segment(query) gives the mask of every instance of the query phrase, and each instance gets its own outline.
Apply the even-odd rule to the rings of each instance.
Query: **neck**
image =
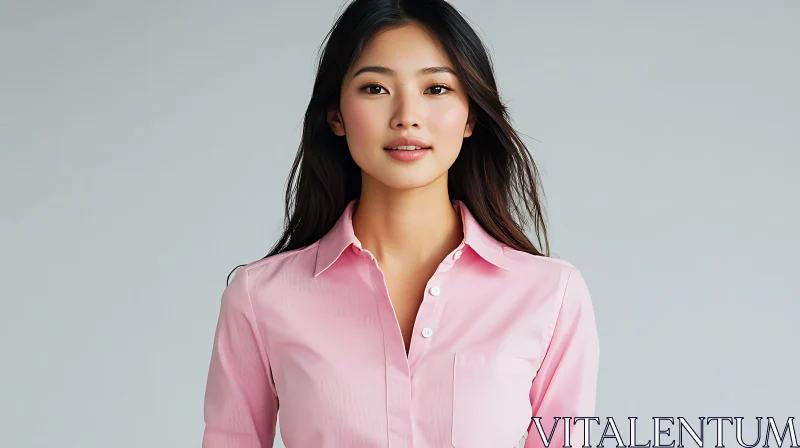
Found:
[[[463,234],[461,218],[451,204],[447,189],[446,175],[438,180],[422,188],[397,190],[388,187],[364,176],[361,195],[353,217],[353,230],[363,248],[367,250],[383,265],[388,264],[412,267],[439,262],[463,240]]]

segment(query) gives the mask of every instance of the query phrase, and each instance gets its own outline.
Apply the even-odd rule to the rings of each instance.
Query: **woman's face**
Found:
[[[345,136],[352,157],[363,173],[365,185],[374,180],[390,188],[403,189],[423,187],[439,179],[446,181],[446,173],[459,154],[463,139],[471,135],[474,121],[470,117],[467,96],[453,71],[453,66],[437,41],[415,24],[380,32],[368,45],[343,79],[339,111],[329,111],[328,120],[333,131],[340,136]],[[397,145],[397,139],[406,137],[419,140],[425,149],[410,151],[386,149]]]

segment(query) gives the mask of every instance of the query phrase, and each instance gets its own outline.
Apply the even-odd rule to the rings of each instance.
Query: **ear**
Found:
[[[464,133],[464,138],[470,137],[473,133],[476,120],[476,118],[472,112],[470,112],[465,128]]]
[[[335,109],[332,109],[327,112],[327,121],[332,131],[338,136],[345,136],[345,130],[343,121],[341,115],[339,111]]]

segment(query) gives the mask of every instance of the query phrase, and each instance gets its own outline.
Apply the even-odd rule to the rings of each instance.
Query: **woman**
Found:
[[[303,135],[287,189],[287,225],[283,235],[267,257],[239,268],[223,293],[205,397],[204,448],[270,447],[274,442],[279,409],[282,440],[288,448],[363,447],[515,447],[526,437],[525,447],[543,446],[541,433],[556,447],[565,444],[562,417],[593,415],[599,350],[592,305],[583,277],[570,263],[550,258],[535,164],[509,122],[498,94],[490,60],[480,40],[461,15],[444,0],[355,0],[342,14],[328,36],[305,118]],[[524,235],[524,218],[532,216],[541,251]]]

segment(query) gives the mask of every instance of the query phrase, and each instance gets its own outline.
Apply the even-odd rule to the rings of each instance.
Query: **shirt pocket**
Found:
[[[455,353],[453,376],[452,445],[456,448],[512,448],[517,446],[522,435],[530,423],[532,412],[529,395],[535,369],[531,362],[526,359],[507,355],[467,351]]]

